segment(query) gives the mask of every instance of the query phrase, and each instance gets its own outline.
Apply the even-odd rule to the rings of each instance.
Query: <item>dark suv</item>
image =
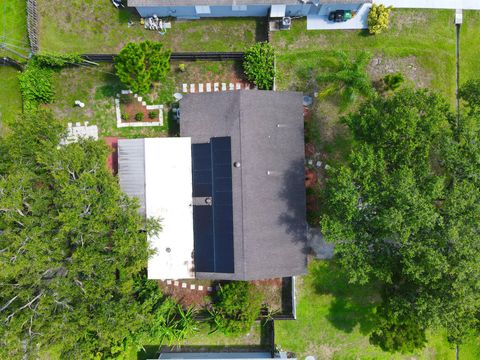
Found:
[[[329,21],[337,22],[341,22],[346,21],[352,18],[352,14],[350,10],[337,10],[330,12],[328,17]]]

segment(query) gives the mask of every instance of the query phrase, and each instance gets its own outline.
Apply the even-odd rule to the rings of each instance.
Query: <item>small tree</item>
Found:
[[[221,286],[213,305],[213,309],[210,312],[212,319],[212,324],[215,331],[219,330],[227,335],[234,335],[248,332],[256,319],[260,314],[262,299],[260,294],[256,291],[251,283],[238,281],[240,282],[232,282],[225,285]]]
[[[275,74],[274,61],[275,56],[273,47],[269,43],[263,42],[259,42],[249,48],[245,53],[243,63],[243,68],[248,80],[256,85],[260,90],[271,90],[273,87]]]
[[[378,5],[373,3],[368,16],[368,26],[370,34],[374,35],[379,34],[385,30],[387,30],[389,26],[389,22],[390,14],[392,7],[386,7],[382,4]]]
[[[138,121],[143,121],[144,119],[144,114],[141,112],[139,112],[135,114],[135,120]]]
[[[459,97],[463,100],[471,115],[480,114],[480,79],[471,79],[466,82],[460,87],[459,92]]]
[[[133,91],[142,94],[147,93],[154,81],[161,81],[165,79],[170,68],[169,62],[171,51],[165,49],[162,43],[157,43],[149,41],[139,43],[129,43],[122,49],[120,53],[115,59],[115,68],[118,76],[122,82]]]

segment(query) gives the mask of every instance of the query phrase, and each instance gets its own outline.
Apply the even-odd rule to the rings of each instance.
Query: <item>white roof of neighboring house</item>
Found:
[[[147,138],[130,140],[122,139],[118,140],[119,156],[119,172],[121,188],[130,196],[145,197],[139,201],[144,207],[144,212],[147,218],[153,217],[160,219],[162,228],[158,235],[149,237],[149,245],[157,252],[148,260],[148,279],[181,279],[194,277],[192,253],[194,249],[192,197],[191,148],[191,138]],[[135,164],[140,166],[137,171],[133,171]],[[142,173],[141,164],[145,164]]]

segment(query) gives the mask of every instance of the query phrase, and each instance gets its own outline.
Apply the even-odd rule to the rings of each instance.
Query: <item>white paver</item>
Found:
[[[188,85],[186,84],[182,84],[182,91],[183,93],[187,93],[188,91]]]
[[[190,286],[190,290],[195,290],[196,287],[195,284],[191,284]]]
[[[198,84],[198,91],[199,93],[203,93],[204,91],[204,85],[205,84],[202,83]]]
[[[183,288],[187,288],[187,284],[186,283],[182,283],[181,287]]]
[[[227,84],[226,83],[222,83],[221,86],[222,91],[226,91],[227,89]]]
[[[241,83],[236,83],[236,88],[234,89],[238,90],[241,90]]]
[[[214,83],[214,92],[218,92],[219,90],[219,83]]]
[[[174,286],[179,286],[179,281],[174,281]]]
[[[232,83],[230,83],[229,86],[229,90],[232,91],[233,91],[235,87],[233,86],[236,86]]]
[[[195,84],[190,84],[190,93],[195,93]]]
[[[166,280],[166,284],[169,285],[173,284],[172,283],[172,281],[170,280]]]
[[[211,92],[212,90],[211,83],[207,83],[206,86],[206,92]]]
[[[246,90],[250,90],[250,84],[249,83],[245,83],[244,85],[244,89]]]
[[[199,285],[198,288],[199,291],[203,291],[204,287],[201,285]]]

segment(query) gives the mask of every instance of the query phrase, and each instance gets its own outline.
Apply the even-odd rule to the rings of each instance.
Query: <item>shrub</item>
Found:
[[[35,63],[31,63],[27,66],[26,70],[19,75],[19,81],[25,110],[32,110],[37,108],[39,103],[48,103],[52,102],[54,98],[53,77],[52,70],[36,66]]]
[[[392,352],[409,353],[424,347],[426,343],[426,339],[425,330],[417,319],[414,318],[402,319],[389,313],[381,316],[380,324],[370,337],[370,341],[373,345],[377,345],[385,351]],[[380,309],[380,313],[384,313],[381,307]]]
[[[373,35],[379,34],[385,30],[387,30],[389,26],[389,22],[390,14],[392,7],[386,7],[382,4],[378,5],[373,3],[368,16],[368,23],[369,33]]]
[[[121,119],[125,121],[127,121],[129,119],[129,115],[127,113],[123,112],[121,114]]]
[[[141,112],[139,112],[135,114],[135,120],[138,121],[143,121],[144,117],[144,114]]]
[[[396,73],[394,74],[390,74],[386,75],[383,79],[383,82],[385,90],[390,91],[394,91],[398,89],[403,83],[404,82],[404,78],[402,74],[400,73]]]
[[[471,79],[466,82],[460,87],[459,92],[459,96],[461,100],[463,100],[466,107],[471,115],[480,114],[480,79]]]
[[[178,69],[179,71],[184,72],[186,71],[186,65],[184,63],[180,63],[182,64],[179,64]]]
[[[136,93],[143,94],[147,94],[154,81],[160,81],[165,79],[170,67],[169,63],[171,51],[165,50],[163,44],[149,41],[145,41],[141,43],[128,43],[121,51],[115,59],[115,66],[116,72],[122,83]]]
[[[232,282],[221,286],[215,298],[210,312],[213,331],[219,330],[227,335],[235,335],[245,333],[249,331],[254,322],[260,314],[262,299],[260,294],[256,292],[254,287],[250,282]]]
[[[156,111],[149,111],[148,116],[149,119],[154,119],[158,117],[158,112]]]
[[[130,104],[132,102],[132,98],[130,94],[121,94],[120,97],[120,103],[123,104]]]
[[[248,80],[256,85],[260,90],[270,90],[273,88],[275,73],[274,63],[275,59],[274,49],[269,43],[263,42],[259,42],[249,48],[245,53],[243,63],[243,68]]]
[[[40,54],[34,55],[33,60],[38,66],[43,67],[56,68],[60,68],[72,64],[79,64],[85,62],[80,55],[74,54],[62,54],[44,53]]]

